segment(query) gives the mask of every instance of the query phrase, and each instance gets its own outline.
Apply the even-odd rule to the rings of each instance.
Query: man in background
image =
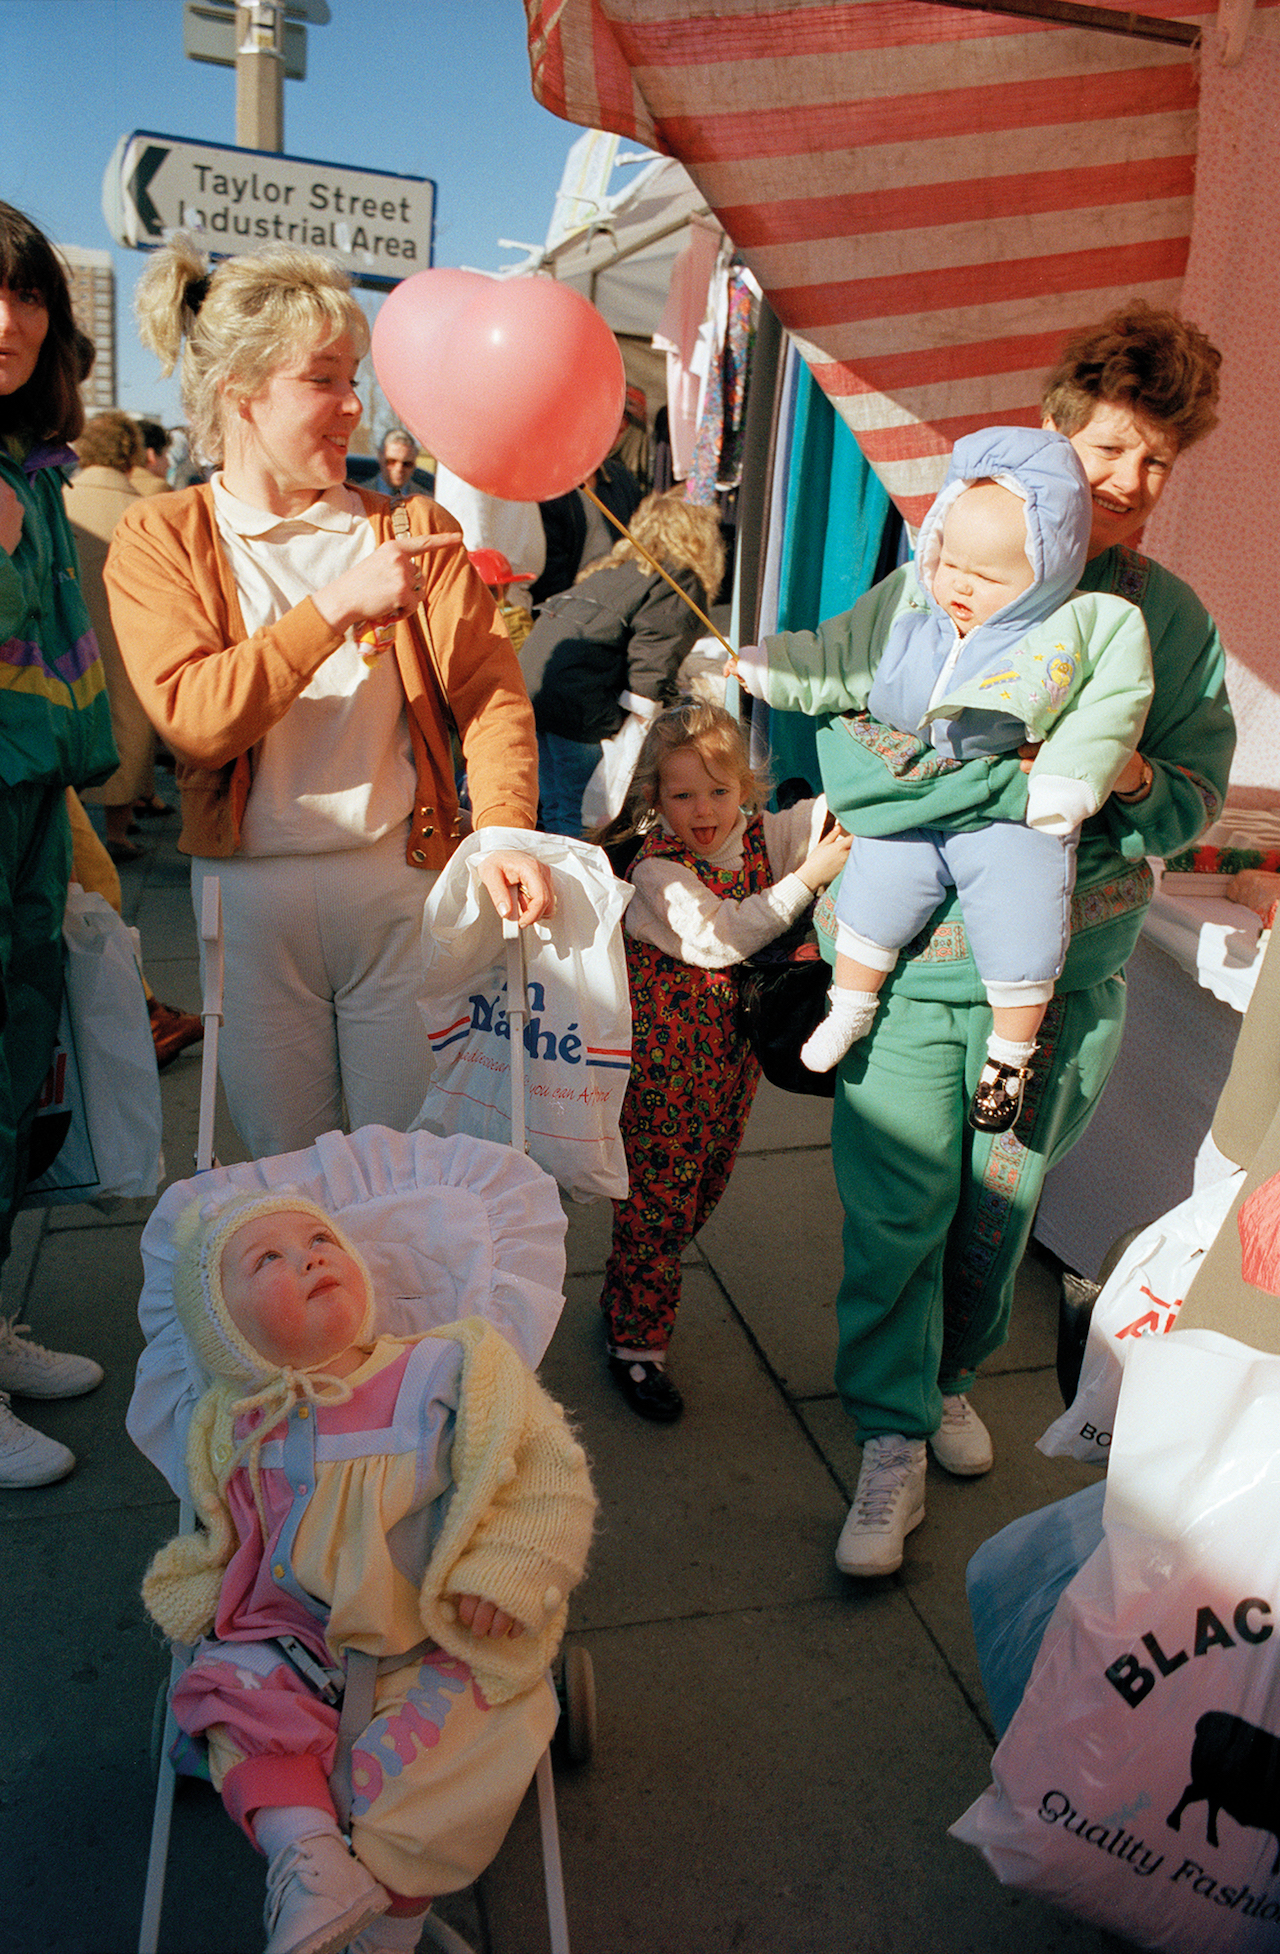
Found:
[[[167,476],[168,463],[167,458],[170,436],[162,424],[150,419],[139,419],[138,426],[143,448],[142,460],[130,470],[129,480],[136,493],[146,496],[165,492],[169,487]]]

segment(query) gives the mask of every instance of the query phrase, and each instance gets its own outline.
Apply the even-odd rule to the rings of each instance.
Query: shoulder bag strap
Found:
[[[426,664],[432,676],[445,722],[455,737],[461,738],[438,664],[425,606],[425,598],[423,604],[406,620],[411,631],[420,636]],[[406,537],[413,534],[404,502],[395,505],[392,511],[393,534],[397,537]]]

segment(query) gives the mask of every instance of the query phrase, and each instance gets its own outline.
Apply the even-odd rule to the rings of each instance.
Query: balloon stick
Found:
[[[661,576],[688,606],[727,652],[730,658],[736,660],[737,654],[732,646],[688,594],[600,499],[585,482],[581,486],[582,491],[619,533],[630,541],[633,547],[649,566]]]

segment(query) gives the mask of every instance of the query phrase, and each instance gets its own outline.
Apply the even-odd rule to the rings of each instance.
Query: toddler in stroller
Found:
[[[296,1185],[227,1188],[226,1182],[190,1197],[171,1227],[173,1309],[208,1386],[190,1413],[185,1473],[200,1526],[163,1546],[145,1576],[144,1602],[164,1632],[196,1650],[172,1697],[177,1725],[207,1743],[211,1775],[227,1809],[267,1858],[267,1954],[332,1954],[350,1944],[362,1954],[416,1947],[430,1899],[471,1883],[496,1852],[552,1732],[557,1704],[544,1675],[564,1628],[568,1593],[583,1572],[594,1506],[584,1455],[560,1413],[504,1336],[478,1315],[412,1335],[378,1334],[370,1269],[336,1216]],[[349,1141],[420,1152],[433,1142],[371,1130]]]

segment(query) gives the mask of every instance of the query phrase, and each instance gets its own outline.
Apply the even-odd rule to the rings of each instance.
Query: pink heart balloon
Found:
[[[450,268],[426,269],[405,279],[392,290],[379,309],[371,333],[371,352],[379,384],[399,418],[420,440],[424,439],[421,417],[424,398],[428,396],[452,319],[491,281],[480,273]]]
[[[436,459],[480,491],[512,501],[543,501],[567,492],[587,478],[606,456],[619,432],[625,399],[625,373],[615,338],[599,312],[574,289],[537,276],[497,281],[467,273],[423,272],[399,285],[381,310],[372,340],[377,377],[393,406]],[[448,287],[428,286],[427,282],[450,278]],[[385,327],[392,305],[405,296]],[[452,281],[475,280],[465,288]]]

